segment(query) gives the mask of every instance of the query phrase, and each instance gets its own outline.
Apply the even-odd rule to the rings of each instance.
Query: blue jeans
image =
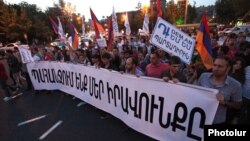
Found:
[[[0,80],[0,85],[4,92],[7,97],[10,97],[11,95],[9,91],[9,86],[7,85],[7,81],[5,80]]]

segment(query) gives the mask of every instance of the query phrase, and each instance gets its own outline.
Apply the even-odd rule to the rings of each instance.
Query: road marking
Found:
[[[42,135],[39,137],[39,140],[42,140],[56,128],[64,121],[61,120],[59,121],[55,124],[48,130]]]
[[[46,117],[48,115],[44,115],[37,117],[23,122],[20,123],[19,122],[17,126],[21,126],[27,124],[41,119]]]
[[[72,98],[73,100],[77,98],[75,97]]]
[[[86,104],[85,102],[79,102],[81,103],[77,104],[77,107],[79,107]]]
[[[13,95],[11,98],[13,99],[17,97],[22,95],[24,93],[20,93],[16,95]]]

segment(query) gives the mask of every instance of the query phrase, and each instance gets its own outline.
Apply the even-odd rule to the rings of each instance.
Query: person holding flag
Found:
[[[149,35],[149,19],[147,11],[146,11],[143,24],[143,28],[142,28],[144,33],[147,35]]]
[[[128,37],[131,33],[130,24],[129,23],[128,14],[126,12],[126,17],[124,25],[126,29],[126,34]]]

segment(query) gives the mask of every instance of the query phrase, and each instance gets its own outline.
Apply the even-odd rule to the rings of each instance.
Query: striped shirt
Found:
[[[242,93],[241,84],[236,80],[229,76],[227,76],[226,80],[221,85],[217,85],[213,82],[212,78],[213,74],[211,73],[203,73],[200,77],[198,81],[198,85],[201,86],[209,88],[211,88],[219,90],[219,93],[223,95],[226,102],[232,101],[234,102],[238,102],[242,101]],[[223,106],[224,105],[219,105],[213,122],[215,124],[222,123],[226,121],[226,117],[227,107]]]

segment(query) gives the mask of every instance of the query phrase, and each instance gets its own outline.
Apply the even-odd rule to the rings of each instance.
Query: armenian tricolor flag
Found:
[[[111,51],[113,48],[113,41],[114,37],[113,30],[113,23],[112,18],[113,20],[112,16],[109,17],[108,26],[108,51]]]
[[[202,21],[201,19],[199,30],[196,39],[196,48],[199,53],[201,58],[204,65],[207,69],[211,69],[213,66],[213,65],[212,48],[210,36],[208,25],[208,23],[206,15],[204,14],[202,17]]]
[[[96,17],[94,13],[90,7],[90,11],[92,22],[92,26],[93,24],[96,36],[96,39],[99,39],[100,37],[100,32],[104,32],[104,30],[102,26]]]
[[[72,40],[72,47],[75,51],[77,49],[79,44],[78,33],[75,27],[72,23],[70,23],[70,27]]]
[[[52,25],[52,27],[55,33],[58,34],[58,26],[51,16],[49,16],[50,21]]]

